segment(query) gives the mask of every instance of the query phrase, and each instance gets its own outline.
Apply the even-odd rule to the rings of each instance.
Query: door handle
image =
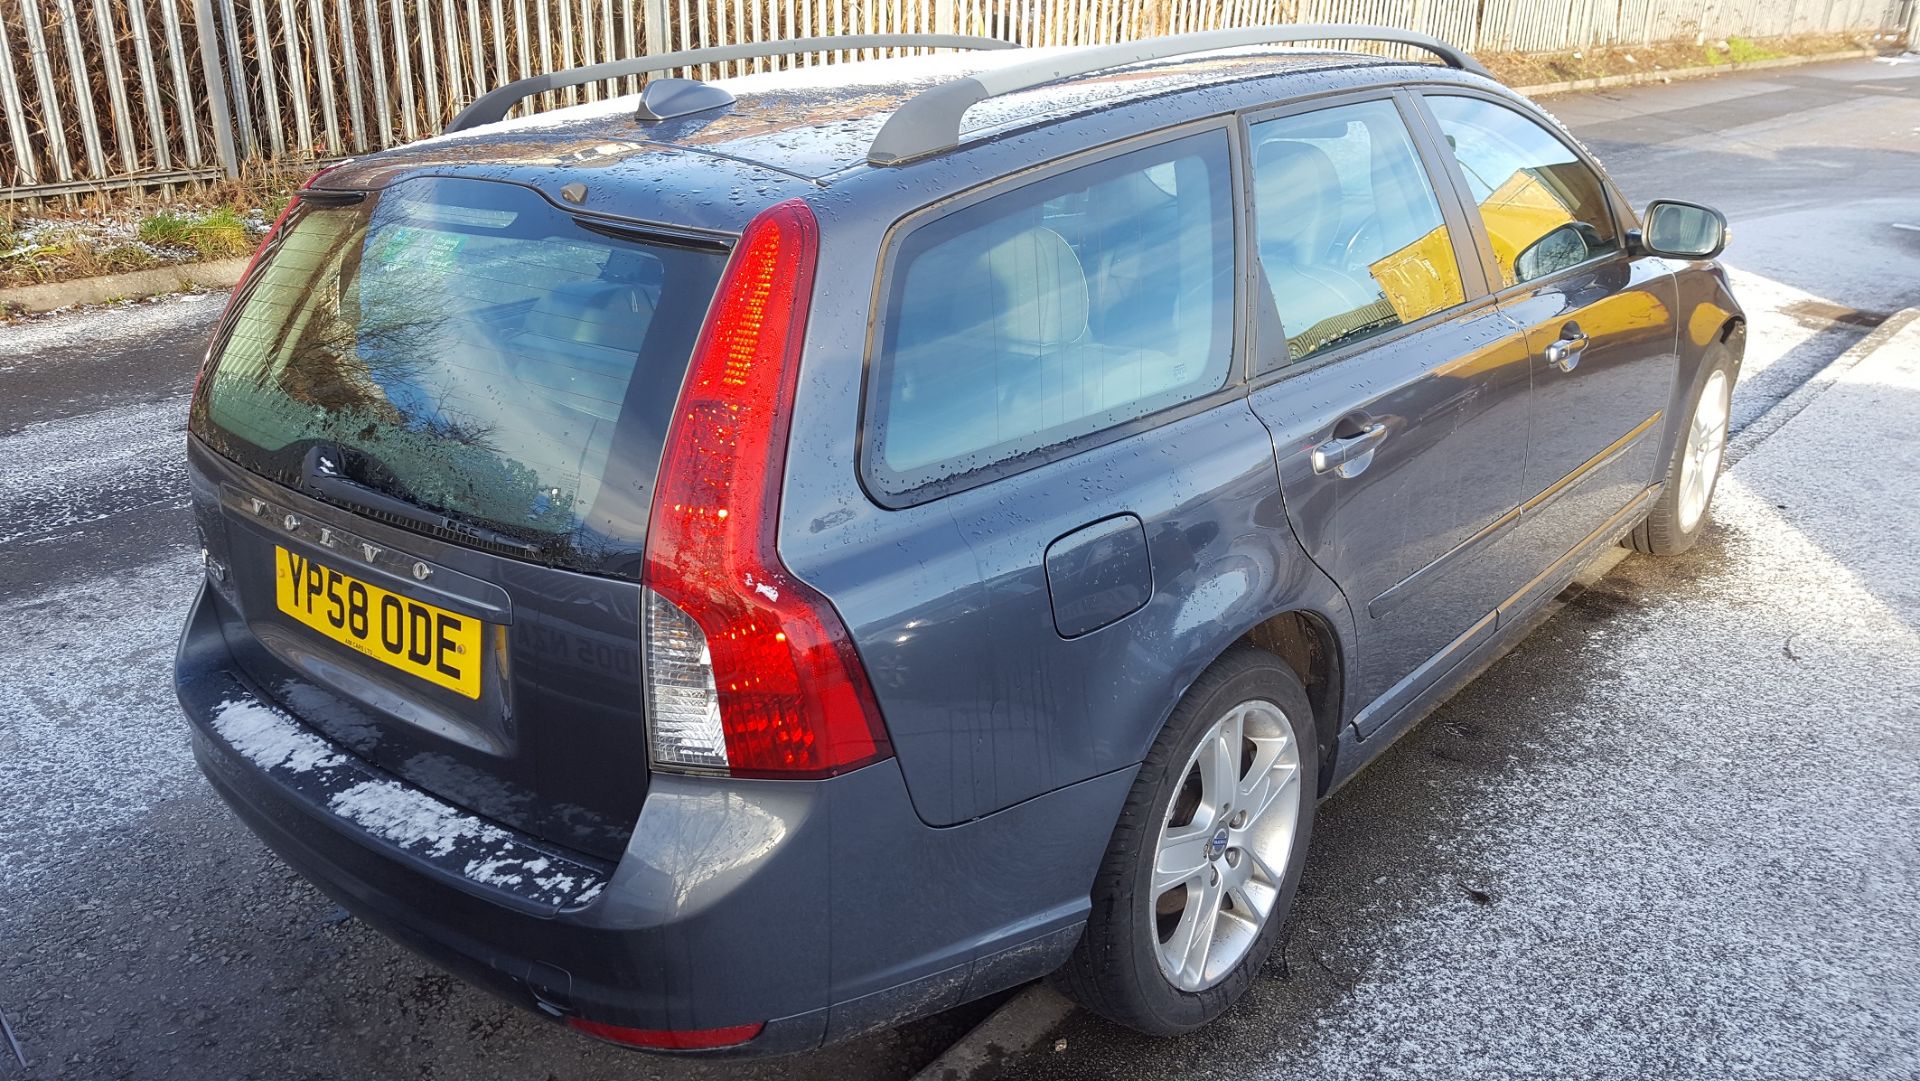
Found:
[[[1574,323],[1568,323],[1562,330],[1558,340],[1548,345],[1545,351],[1545,359],[1563,372],[1572,372],[1577,366],[1583,352],[1590,342],[1589,336]]]
[[[1350,478],[1364,471],[1370,463],[1373,452],[1387,436],[1389,430],[1383,422],[1367,422],[1356,434],[1335,437],[1315,447],[1310,456],[1312,469],[1317,474],[1333,473],[1340,478]]]

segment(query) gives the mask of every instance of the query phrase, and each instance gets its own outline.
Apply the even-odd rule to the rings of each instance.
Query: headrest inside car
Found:
[[[1086,332],[1089,308],[1088,282],[1077,254],[1058,233],[1043,226],[1020,231],[989,247],[983,258],[993,291],[995,333],[1015,344],[1050,346],[1075,341]]]

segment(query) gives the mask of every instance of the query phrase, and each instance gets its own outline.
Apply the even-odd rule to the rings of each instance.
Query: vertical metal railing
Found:
[[[113,186],[176,182],[380,149],[432,134],[465,103],[492,86],[539,72],[628,55],[815,34],[934,31],[988,34],[1032,45],[1097,43],[1228,26],[1291,22],[1365,22],[1416,28],[1482,52],[1550,50],[1802,34],[1920,32],[1917,0],[0,0],[0,173],[8,196],[56,195]],[[838,53],[705,66],[684,74],[705,78],[864,58]],[[548,108],[635,91],[637,79],[550,93],[531,107]]]

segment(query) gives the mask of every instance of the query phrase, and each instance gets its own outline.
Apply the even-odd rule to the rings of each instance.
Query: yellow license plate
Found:
[[[276,545],[276,602],[279,610],[325,636],[371,658],[469,698],[479,697],[482,622],[383,589]]]

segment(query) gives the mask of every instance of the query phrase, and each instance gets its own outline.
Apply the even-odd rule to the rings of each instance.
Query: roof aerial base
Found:
[[[640,103],[636,111],[636,119],[645,122],[659,121],[692,114],[732,104],[735,100],[734,96],[723,88],[693,80],[674,78],[655,78],[649,80],[643,91]]]

